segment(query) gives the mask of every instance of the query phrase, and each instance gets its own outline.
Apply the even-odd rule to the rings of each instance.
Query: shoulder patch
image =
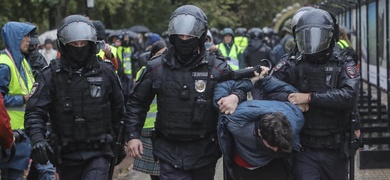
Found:
[[[39,86],[39,83],[37,82],[36,81],[33,85],[33,86],[30,93],[29,92],[29,97],[30,97],[35,94],[35,93],[37,90]]]
[[[279,71],[286,63],[286,61],[282,60],[284,61],[280,61],[273,69],[273,71]]]
[[[347,75],[351,78],[356,78],[357,76],[357,71],[355,66],[347,66],[346,69]]]

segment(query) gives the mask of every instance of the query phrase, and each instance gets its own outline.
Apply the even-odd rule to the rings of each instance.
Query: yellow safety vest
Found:
[[[4,64],[8,66],[10,70],[11,78],[8,88],[9,88],[9,90],[8,94],[11,95],[20,95],[24,96],[30,93],[33,86],[34,81],[35,81],[33,76],[32,71],[27,61],[24,58],[21,64],[23,69],[24,69],[26,78],[27,80],[27,87],[18,70],[15,64],[13,59],[8,55],[2,54],[0,54],[0,64]],[[18,107],[6,107],[8,113],[11,119],[10,123],[13,130],[22,129],[24,129],[24,123],[25,105]],[[8,51],[7,54],[9,54]]]
[[[227,62],[232,69],[233,70],[237,70],[239,69],[238,52],[238,48],[234,43],[233,45],[228,56],[227,51],[225,45],[222,43],[221,43],[217,45],[217,47],[220,51],[223,56],[233,58],[227,61]]]
[[[150,108],[147,114],[147,115],[143,128],[153,128],[156,119],[157,111],[157,98],[155,97],[152,102],[150,106]],[[142,72],[146,67],[144,66],[137,72],[136,79],[138,80]]]
[[[132,73],[131,60],[131,56],[132,52],[131,47],[127,47],[119,46],[117,49],[119,59],[122,61],[124,69],[124,73],[128,75],[131,75]]]
[[[233,59],[238,59],[238,51],[239,51],[238,47],[234,44],[233,44],[229,53],[230,54],[227,54],[227,50],[224,44],[222,43],[221,43],[217,45],[218,50],[219,49],[223,56],[228,57],[235,58]]]
[[[248,38],[243,36],[238,36],[234,38],[234,44],[238,46],[239,48],[239,53],[243,53],[243,52],[246,48],[248,45]]]
[[[116,59],[117,55],[117,48],[111,45],[110,44],[111,48],[111,52],[114,56]],[[97,55],[98,56],[102,58],[104,61],[104,55],[105,55],[103,50],[100,49],[100,50]]]

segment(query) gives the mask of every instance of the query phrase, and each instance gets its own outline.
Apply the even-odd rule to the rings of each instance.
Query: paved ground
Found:
[[[358,155],[356,156],[355,165],[355,180],[390,180],[390,169],[368,169],[362,170],[358,168]],[[119,177],[115,179],[117,180],[150,180],[150,177],[146,174],[133,170],[130,167],[128,172],[125,172],[119,175]],[[223,178],[222,161],[220,160],[217,165],[217,171],[214,179],[217,180],[222,180]]]

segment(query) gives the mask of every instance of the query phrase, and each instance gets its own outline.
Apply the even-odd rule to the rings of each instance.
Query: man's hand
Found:
[[[102,50],[103,50],[104,53],[106,58],[109,59],[111,59],[112,58],[111,47],[109,44],[107,44],[103,41],[104,42],[104,46]]]
[[[141,159],[141,155],[143,154],[143,150],[142,141],[141,143],[140,139],[134,139],[130,140],[127,144],[127,150],[129,154],[133,157]]]
[[[357,138],[360,138],[361,133],[360,130],[359,128],[359,130],[355,130],[354,132]]]
[[[30,95],[25,95],[23,96],[24,102],[25,103],[27,103],[28,99],[29,99]]]
[[[49,160],[47,153],[50,151],[52,154],[53,152],[53,151],[49,144],[44,140],[35,143],[32,148],[32,157],[33,161],[40,163],[38,164],[46,165]]]
[[[310,100],[310,93],[291,93],[290,95],[289,93],[288,100],[290,103],[298,105],[299,104],[308,104]]]
[[[309,104],[305,103],[307,104],[300,104],[296,105],[302,110],[300,111],[305,112],[309,110]]]
[[[221,98],[217,103],[219,105],[219,109],[222,113],[229,114],[233,114],[236,109],[238,105],[239,99],[237,96],[237,95],[232,94],[226,97]]]
[[[258,81],[262,79],[267,75],[268,75],[269,70],[270,70],[269,68],[264,66],[260,66],[261,70],[261,73],[259,73],[255,71],[254,72],[255,76],[251,78],[250,79],[252,83],[253,84],[254,84]]]

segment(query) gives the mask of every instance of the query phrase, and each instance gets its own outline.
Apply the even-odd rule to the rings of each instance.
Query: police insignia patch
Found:
[[[37,83],[34,83],[30,93],[29,92],[29,97],[30,97],[35,93],[39,86],[39,83],[35,82]]]
[[[277,71],[281,69],[286,63],[285,61],[282,61],[278,63],[273,69],[273,71]]]
[[[197,92],[204,92],[206,87],[206,81],[204,80],[195,80],[195,88]]]
[[[347,68],[346,66],[346,71],[349,77],[352,78],[356,78],[357,74],[357,72],[356,67],[352,66],[348,66]]]

